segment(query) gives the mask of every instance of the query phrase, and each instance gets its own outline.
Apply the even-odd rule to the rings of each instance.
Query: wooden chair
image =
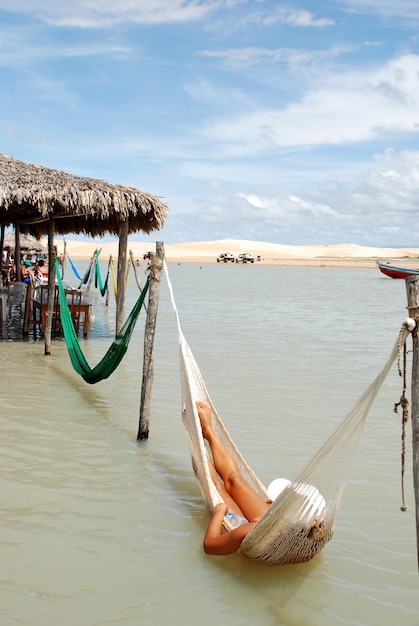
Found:
[[[46,321],[46,315],[48,300],[48,285],[39,285],[34,288],[34,296],[32,300],[32,314],[28,324],[39,326],[44,333]],[[51,331],[53,336],[62,331],[61,321],[59,314],[59,301],[58,290],[56,286],[54,294],[54,301],[52,317],[52,324]]]
[[[89,324],[89,305],[81,299],[83,295],[80,290],[72,289],[65,289],[66,300],[70,310],[72,319],[76,333],[78,334],[80,329],[81,319],[83,316],[83,334],[86,338]],[[45,329],[48,294],[48,286],[44,285],[36,288],[35,292],[35,296],[32,302],[32,315],[31,324],[40,325],[43,333]],[[55,287],[52,326],[52,336],[63,332],[60,314],[60,307],[58,289],[59,288]]]
[[[78,335],[80,326],[81,311],[82,297],[82,293],[80,290],[72,289],[65,289],[66,299],[69,306],[74,327],[77,335]]]

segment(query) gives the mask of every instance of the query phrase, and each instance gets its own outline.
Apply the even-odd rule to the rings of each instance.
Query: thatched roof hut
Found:
[[[24,253],[31,254],[47,253],[47,248],[43,244],[32,237],[25,235],[20,235],[20,251]],[[12,233],[7,233],[4,238],[4,242],[3,249],[10,251],[14,251],[15,247],[15,235]]]
[[[53,256],[53,239],[56,234],[80,233],[94,237],[100,237],[106,234],[118,235],[119,240],[118,269],[117,283],[118,287],[116,318],[116,332],[122,327],[125,292],[125,278],[128,234],[140,231],[148,233],[162,228],[168,213],[168,207],[157,198],[135,188],[111,184],[101,180],[76,176],[34,164],[28,164],[0,154],[0,238],[2,245],[6,226],[14,225],[16,236],[16,247],[15,254],[19,256],[20,250],[19,240],[21,234],[29,234],[39,239],[47,234],[50,261]],[[49,354],[50,327],[46,332],[46,354]],[[54,278],[54,265],[50,267],[49,280],[51,284]],[[17,264],[17,279],[20,280],[20,265]],[[52,295],[48,302],[53,306]]]
[[[80,233],[92,236],[102,236],[107,233],[118,235],[121,223],[128,222],[128,233],[141,231],[147,233],[161,229],[168,214],[168,207],[157,198],[135,188],[111,184],[101,180],[76,176],[41,166],[22,162],[0,154],[0,223],[6,226],[18,224],[20,232],[33,235],[38,239],[48,234],[50,218],[55,218],[55,234]]]

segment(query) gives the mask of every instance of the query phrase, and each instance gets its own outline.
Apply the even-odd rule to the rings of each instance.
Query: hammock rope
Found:
[[[408,335],[409,331],[404,323],[390,355],[382,370],[367,388],[356,403],[318,451],[278,495],[266,512],[241,543],[240,552],[254,562],[266,565],[277,565],[306,562],[319,553],[333,535],[335,517],[345,490],[354,456],[370,409],[377,394]],[[203,437],[196,405],[197,400],[210,405],[213,428],[238,465],[243,478],[265,499],[269,499],[268,491],[248,465],[232,440],[213,404],[191,350],[183,334],[166,263],[165,270],[171,300],[177,321],[179,340],[179,357],[182,399],[182,418],[188,439],[193,470],[202,493],[208,513],[212,515],[215,507],[222,499],[212,480],[208,464],[211,454],[210,448]],[[225,516],[222,527],[226,531],[234,528]]]
[[[405,489],[404,485],[405,469],[406,441],[406,425],[409,419],[409,404],[406,395],[407,379],[406,370],[407,354],[406,343],[403,346],[403,369],[400,364],[400,354],[401,350],[399,350],[398,364],[398,370],[402,380],[402,393],[398,403],[395,403],[393,411],[398,415],[398,408],[400,405],[402,409],[401,430],[401,491],[402,503],[400,507],[402,511],[406,511],[408,507],[407,507],[405,499]]]
[[[89,384],[94,384],[107,378],[113,373],[120,363],[126,352],[137,320],[139,316],[149,285],[149,281],[147,278],[144,288],[130,313],[120,331],[104,356],[98,364],[93,368],[90,367],[81,349],[77,334],[75,330],[71,316],[71,313],[66,300],[66,294],[58,271],[57,277],[60,307],[60,315],[65,339],[71,362],[75,371]],[[56,260],[56,270],[58,270],[58,263]]]
[[[133,269],[135,279],[138,287],[141,292],[142,288],[142,287],[138,276],[136,264],[134,262],[132,249],[129,253],[130,255],[131,265]]]

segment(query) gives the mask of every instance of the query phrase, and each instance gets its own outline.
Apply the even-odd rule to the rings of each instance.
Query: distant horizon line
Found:
[[[214,244],[226,242],[241,242],[258,243],[278,246],[299,247],[326,247],[349,246],[356,246],[362,248],[390,249],[394,250],[401,249],[419,249],[419,244],[414,245],[404,244],[361,244],[354,242],[324,243],[287,243],[261,239],[248,239],[225,237],[227,238],[206,240],[196,239],[191,239],[174,242],[169,242],[156,238],[155,241],[163,241],[164,244],[172,246],[190,244]],[[104,243],[114,243],[119,241],[117,236],[111,239],[107,237],[101,237],[81,236],[70,237],[59,235],[54,237],[54,240],[60,240],[72,241],[80,243],[91,243],[96,241],[100,241]],[[153,242],[144,238],[138,239],[136,233],[134,238],[128,236],[128,241],[145,244]],[[47,240],[47,237],[42,237],[41,240]]]

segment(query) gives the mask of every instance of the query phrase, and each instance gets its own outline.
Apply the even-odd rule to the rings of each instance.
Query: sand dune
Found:
[[[354,244],[316,245],[296,246],[255,241],[226,239],[208,242],[188,242],[176,244],[165,245],[165,253],[167,261],[204,263],[215,262],[218,255],[223,252],[230,252],[234,255],[244,252],[250,252],[256,257],[261,257],[261,263],[291,265],[335,265],[358,266],[374,266],[377,259],[394,260],[403,260],[405,265],[419,265],[419,248],[383,248],[365,247]],[[116,259],[118,255],[118,241],[104,243],[100,240],[94,241],[82,241],[67,239],[67,252],[71,258],[87,259],[91,257],[96,247],[101,248],[101,258],[107,258],[111,255]],[[142,259],[144,253],[156,247],[151,243],[129,240],[128,247],[133,253],[135,259]],[[55,241],[59,253],[63,253],[64,243],[63,238]]]

